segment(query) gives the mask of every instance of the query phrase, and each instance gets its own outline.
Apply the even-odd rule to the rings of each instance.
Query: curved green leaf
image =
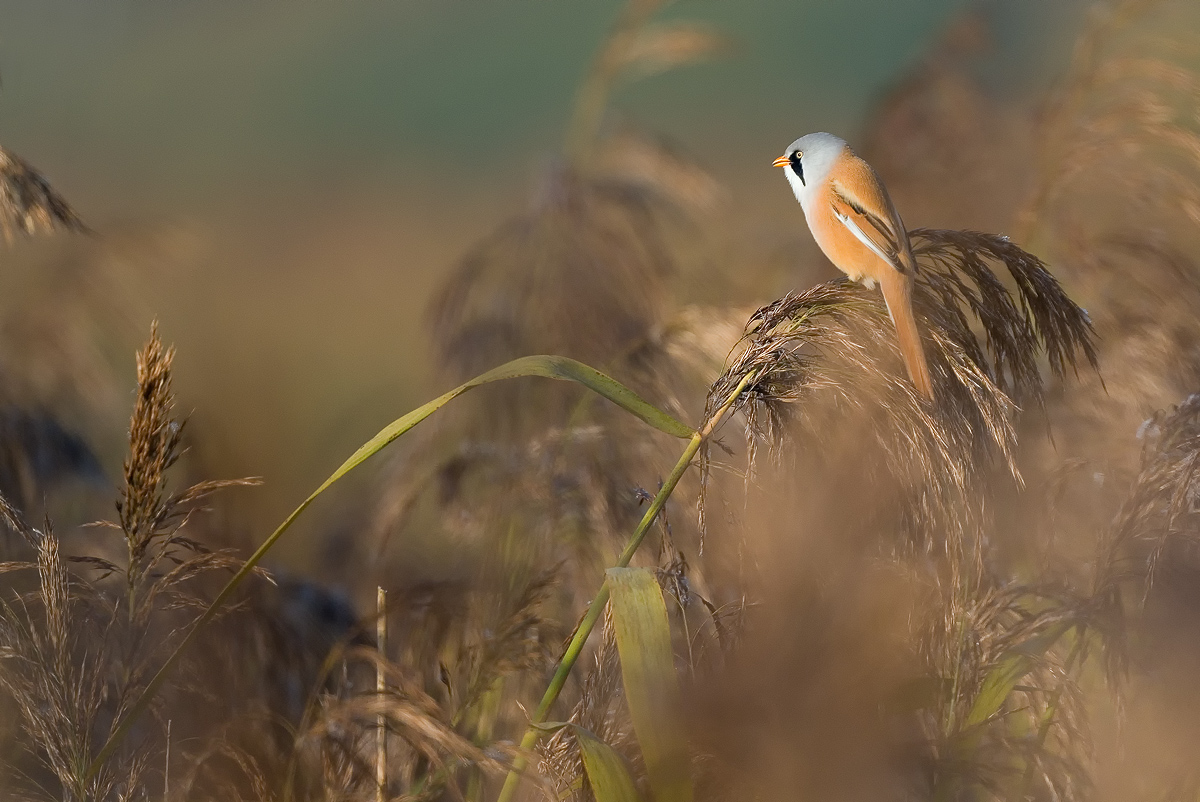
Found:
[[[586,729],[573,724],[572,730],[577,740],[590,787],[597,802],[641,802],[634,783],[629,773],[625,759],[610,746]]]
[[[681,704],[675,669],[667,611],[660,587],[653,572],[643,568],[612,568],[607,571],[607,583],[610,590],[613,620],[625,691],[632,720],[656,802],[691,802],[693,796],[687,744],[681,719]]]
[[[350,456],[313,495],[317,495],[352,469],[421,422],[450,401],[466,392],[482,385],[501,380],[522,377],[542,377],[579,383],[611,401],[660,431],[682,439],[691,438],[694,430],[645,401],[630,389],[608,376],[578,361],[564,357],[541,355],[525,357],[511,361],[478,376],[392,422]]]
[[[144,710],[199,629],[212,619],[224,603],[282,535],[318,496],[353,469],[414,427],[453,399],[474,388],[500,380],[523,377],[540,377],[577,382],[606,398],[657,429],[680,438],[690,439],[696,433],[689,427],[645,401],[630,389],[608,376],[578,361],[560,356],[541,355],[520,358],[483,373],[394,421],[358,449],[288,516],[239,569],[199,617],[129,709],[89,767],[87,777],[93,777],[127,733],[132,723]]]

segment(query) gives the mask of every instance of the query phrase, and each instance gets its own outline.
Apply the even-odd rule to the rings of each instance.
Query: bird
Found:
[[[834,265],[852,279],[873,290],[878,283],[897,334],[899,348],[912,383],[926,399],[933,400],[932,382],[912,304],[913,284],[918,269],[904,225],[880,178],[869,164],[858,156],[843,139],[828,133],[812,133],[794,140],[772,166],[782,167],[817,244]]]

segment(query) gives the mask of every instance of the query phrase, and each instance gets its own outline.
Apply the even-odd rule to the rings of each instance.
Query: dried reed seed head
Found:
[[[634,80],[713,58],[723,54],[729,50],[729,40],[709,25],[677,22],[645,25],[633,36],[620,39],[621,46],[613,50],[613,68],[623,71],[625,80]]]
[[[60,228],[84,233],[88,229],[69,205],[35,169],[18,157],[0,147],[0,228],[4,234],[6,241],[11,242],[16,234],[32,235]]]
[[[465,692],[459,703],[459,711],[466,711],[476,706],[485,694],[501,678],[523,670],[543,667],[549,662],[551,653],[547,636],[556,626],[544,617],[543,610],[555,588],[561,565],[534,576],[526,585],[500,620],[493,625],[487,620],[495,615],[495,599],[481,598],[486,609],[481,610],[481,617],[486,623],[478,641],[467,645],[461,661],[467,675]]]
[[[183,748],[185,770],[175,784],[181,799],[242,800],[257,802],[274,802],[277,798],[274,792],[274,778],[262,757],[230,739],[235,736],[231,733],[223,732],[205,740],[199,748]],[[254,722],[263,730],[256,733],[262,745],[273,746],[269,724]],[[272,755],[281,763],[287,759]],[[238,722],[248,729],[248,722]]]
[[[372,647],[357,647],[338,653],[341,657],[325,660],[325,669],[334,670],[343,659],[351,677],[355,674],[353,666],[362,665],[384,674],[387,690],[354,692],[354,685],[341,685],[340,692],[326,693],[312,700],[304,715],[297,757],[303,757],[306,764],[314,758],[322,763],[326,788],[347,792],[373,792],[375,772],[374,751],[376,727],[381,717],[392,736],[388,757],[389,773],[393,783],[410,787],[419,782],[427,783],[426,792],[436,797],[450,784],[453,789],[453,774],[442,768],[474,766],[490,772],[499,769],[496,750],[475,745],[462,731],[467,726],[421,689],[412,664],[391,661]]]
[[[135,785],[144,766],[137,755],[118,754],[91,777],[86,772],[96,739],[120,704],[118,693],[115,703],[111,678],[118,674],[110,636],[112,609],[97,594],[69,574],[61,558],[59,540],[47,524],[44,531],[30,534],[36,538],[36,561],[19,567],[36,568],[39,580],[35,591],[0,600],[0,684],[12,706],[24,736],[17,751],[5,761],[14,767],[13,786],[58,783],[65,798],[113,798],[123,782]],[[27,759],[40,764],[49,774],[28,771]]]
[[[603,543],[625,537],[643,512],[631,490],[675,456],[669,440],[644,436],[644,425],[618,408],[574,389],[521,383],[530,395],[519,397],[528,413],[511,426],[497,426],[496,415],[509,415],[512,396],[481,395],[482,409],[463,408],[465,425],[450,427],[395,462],[374,521],[381,555],[398,532],[433,527],[475,549],[510,538],[504,533],[521,530],[528,557],[542,567],[567,559],[563,585],[571,594],[585,592],[594,571],[602,567]],[[729,311],[689,307],[649,331],[645,338],[605,365],[605,370],[681,419],[697,418],[696,401],[742,329]],[[516,556],[510,549],[493,565],[511,570]],[[566,405],[554,406],[560,396]]]
[[[1120,681],[1129,669],[1129,622],[1146,603],[1164,566],[1186,569],[1182,576],[1188,583],[1200,567],[1195,554],[1200,542],[1200,395],[1194,394],[1173,410],[1159,412],[1144,423],[1139,435],[1143,440],[1141,468],[1125,501],[1101,541],[1093,590],[1093,598],[1111,680]]]
[[[564,171],[552,175],[544,196],[533,213],[506,224],[466,258],[435,299],[431,314],[439,350],[458,376],[468,377],[509,359],[532,353],[560,353],[592,363],[604,364],[630,343],[642,339],[662,316],[666,301],[664,281],[675,268],[663,238],[661,209],[651,197],[627,185],[582,179]]]
[[[1148,587],[1152,582],[1156,561],[1168,541],[1174,538],[1200,540],[1200,405],[1200,395],[1192,395],[1176,408],[1168,412],[1160,412],[1144,423],[1140,434],[1144,441],[1141,469],[1130,494],[1116,518],[1108,542],[1108,576],[1102,576],[1102,586],[1140,576]],[[1119,568],[1122,563],[1133,568],[1132,574]]]
[[[1167,41],[1159,37],[1140,42],[1125,37],[1126,30],[1161,3],[1157,0],[1130,0],[1114,4],[1104,13],[1094,13],[1076,46],[1067,80],[1049,107],[1037,139],[1040,145],[1038,185],[1017,217],[1024,236],[1036,230],[1047,231],[1062,225],[1063,210],[1069,213],[1081,204],[1061,201],[1068,190],[1086,190],[1086,180],[1103,180],[1103,196],[1125,200],[1148,194],[1162,215],[1172,216],[1180,210],[1195,223],[1200,221],[1193,183],[1200,166],[1200,80],[1196,73],[1169,60],[1185,61],[1177,34]],[[1178,174],[1188,174],[1188,182],[1178,182]],[[1156,167],[1171,165],[1165,173]],[[1089,197],[1088,208],[1096,201]]]
[[[174,402],[171,373],[174,349],[163,346],[155,322],[147,343],[137,356],[137,394],[129,428],[129,454],[124,464],[124,484],[117,504],[118,522],[129,548],[128,574],[131,582],[149,570],[152,562],[168,557],[176,561],[175,567],[164,575],[170,579],[164,586],[160,578],[155,584],[166,589],[176,587],[209,568],[226,568],[234,563],[229,555],[210,552],[199,542],[178,533],[190,514],[212,494],[227,487],[257,485],[257,479],[219,480],[203,481],[175,494],[168,494],[166,473],[182,455],[183,423],[173,418]],[[173,552],[177,548],[189,555],[181,560]],[[151,546],[156,543],[162,546],[152,558]]]
[[[475,581],[501,580],[518,590],[522,586],[510,574],[530,569],[535,575],[565,559],[563,585],[570,593],[587,592],[587,578],[603,567],[601,545],[625,536],[641,514],[631,488],[640,472],[653,470],[654,458],[671,445],[649,438],[639,438],[641,422],[631,424],[599,407],[594,414],[602,422],[548,429],[544,417],[538,422],[542,431],[519,442],[484,437],[462,443],[446,456],[430,449],[397,466],[404,468],[384,498],[395,502],[379,509],[376,520],[381,548],[399,532],[431,528],[471,549],[482,573]],[[494,551],[521,531],[520,547]]]
[[[710,394],[710,410],[725,401],[745,376],[752,379],[738,403],[746,418],[747,458],[753,476],[757,443],[764,442],[777,460],[787,452],[806,478],[805,491],[815,507],[796,511],[807,519],[858,524],[844,533],[869,550],[922,557],[950,588],[960,587],[977,569],[980,525],[984,511],[982,477],[997,457],[1015,473],[1012,452],[1011,404],[962,352],[942,337],[925,346],[939,399],[937,409],[928,404],[907,379],[896,348],[894,328],[880,299],[864,288],[839,280],[784,298],[764,308],[752,319],[744,348]],[[851,471],[844,479],[871,491],[851,509],[835,513],[845,495],[842,485],[822,483],[844,467]],[[709,456],[703,454],[702,474],[709,470]],[[706,515],[707,498],[701,495],[701,514]],[[881,533],[864,541],[856,533]]]
[[[189,587],[195,578],[212,569],[232,569],[242,564],[227,554],[213,552],[178,532],[189,511],[216,488],[245,482],[203,482],[171,497],[166,494],[164,472],[179,455],[179,428],[171,419],[170,367],[172,352],[163,347],[155,329],[138,359],[138,395],[130,426],[131,452],[125,467],[126,485],[118,502],[122,527],[129,547],[129,561],[124,568],[97,556],[70,559],[100,572],[78,577],[68,573],[58,539],[47,524],[41,533],[29,527],[7,501],[0,499],[0,516],[35,548],[36,560],[21,567],[37,569],[37,590],[0,603],[0,653],[20,658],[0,661],[0,683],[20,711],[29,760],[40,761],[53,774],[67,798],[115,799],[138,794],[147,759],[158,756],[154,750],[119,749],[93,772],[89,767],[105,738],[110,736],[159,662],[160,650],[172,637],[170,611],[205,604]],[[111,594],[101,574],[126,573],[129,594]],[[18,567],[7,563],[0,570]]]
[[[713,387],[709,397],[710,411],[723,402],[746,376],[752,379],[736,405],[747,413],[753,436],[779,448],[790,424],[798,423],[803,431],[820,438],[837,429],[837,417],[853,411],[866,417],[874,437],[902,476],[915,466],[937,486],[965,490],[983,456],[999,456],[1015,472],[1011,458],[1014,434],[1009,420],[1013,405],[959,345],[939,330],[930,332],[926,345],[939,400],[936,409],[922,401],[904,375],[897,356],[892,325],[883,304],[866,289],[840,281],[818,286],[802,294],[790,295],[758,311],[748,324],[745,347]]]
[[[1181,65],[1195,66],[1195,50],[1185,45],[1178,28],[1156,37],[1122,29],[1157,3],[1111,5],[1112,13],[1093,17],[1071,76],[1046,116],[1038,138],[1041,160],[1037,188],[1023,213],[1032,239],[1061,263],[1072,284],[1094,310],[1104,367],[1104,382],[1088,376],[1081,391],[1057,400],[1052,411],[1057,452],[1087,458],[1098,481],[1075,483],[1071,489],[1075,509],[1054,525],[1056,539],[1090,556],[1099,530],[1103,544],[1110,544],[1117,519],[1131,511],[1136,499],[1122,500],[1106,488],[1125,485],[1144,469],[1128,439],[1149,410],[1166,406],[1194,391],[1200,378],[1195,311],[1200,293],[1191,245],[1200,213],[1200,139],[1200,76]],[[1129,571],[1127,607],[1144,594],[1145,568],[1133,554],[1151,547],[1152,538],[1125,555],[1121,572]],[[1058,454],[1046,453],[1044,461],[1052,465]]]
[[[921,641],[931,676],[943,678],[940,703],[923,710],[924,729],[935,751],[938,785],[979,790],[1022,782],[1036,795],[1038,786],[1049,798],[1082,799],[1090,788],[1089,776],[1091,743],[1084,697],[1073,670],[1080,658],[1064,635],[1070,628],[1090,624],[1088,600],[1054,590],[1012,582],[1004,585],[979,587],[959,605],[941,612],[948,619],[932,621]],[[989,696],[1006,672],[1020,671],[1017,684],[1001,699]],[[1056,726],[1040,739],[1029,739],[1025,733],[1037,730],[1050,714]]]
[[[954,402],[956,388],[970,391],[970,373],[982,374],[989,384],[1018,396],[1042,397],[1043,381],[1038,366],[1038,354],[1043,351],[1057,376],[1077,367],[1080,357],[1095,368],[1097,361],[1091,323],[1085,311],[1072,302],[1041,261],[1003,237],[970,232],[919,229],[911,232],[915,254],[921,262],[914,302],[925,320],[941,393]],[[711,390],[710,399],[723,399],[744,377],[754,375],[751,397],[794,400],[794,394],[823,386],[838,387],[832,375],[815,370],[824,362],[815,356],[821,351],[861,361],[868,342],[887,341],[878,322],[880,304],[840,281],[821,286],[801,295],[790,295],[756,312],[746,329],[747,347]],[[1015,295],[988,265],[997,261],[1006,267],[1016,288]],[[856,342],[852,325],[873,323],[862,343]],[[981,344],[971,322],[976,320],[984,332]],[[800,350],[811,339],[810,349]]]
[[[679,148],[664,140],[625,125],[608,135],[599,143],[594,166],[590,166],[591,175],[604,176],[606,181],[635,188],[651,197],[663,200],[685,212],[708,213],[714,211],[726,195],[717,180]]]
[[[131,542],[141,543],[149,539],[162,524],[166,510],[164,506],[165,472],[178,458],[183,426],[172,419],[174,401],[171,386],[171,365],[174,355],[174,349],[163,347],[155,322],[148,343],[137,355],[138,390],[129,430],[129,453],[124,466],[125,481],[118,507],[121,527]]]
[[[787,434],[843,452],[848,441],[835,439],[841,433],[854,431],[856,450],[873,443],[874,454],[861,453],[861,482],[903,487],[905,527],[913,527],[914,545],[941,553],[953,588],[981,569],[981,535],[990,469],[998,463],[1019,481],[1015,460],[1014,404],[1003,389],[1040,400],[1044,389],[1038,354],[1046,352],[1052,370],[1059,375],[1082,359],[1095,365],[1090,323],[1084,311],[1071,302],[1041,262],[1003,238],[974,232],[913,231],[914,249],[922,264],[914,294],[937,400],[928,404],[909,383],[898,358],[893,324],[877,295],[842,279],[784,298],[759,310],[748,323],[742,346],[708,394],[708,417],[744,382],[749,382],[735,404],[747,416],[747,454],[753,467],[757,443],[764,440],[778,457]],[[1013,291],[994,273],[991,264],[999,262],[1009,270]]]
[[[667,280],[677,269],[674,236],[691,213],[711,207],[717,186],[679,153],[626,128],[617,135],[604,138],[585,175],[566,166],[550,169],[529,213],[507,223],[472,252],[439,293],[429,312],[439,347],[453,377],[464,378],[512,358],[533,353],[561,353],[603,368],[661,407],[683,418],[695,416],[680,399],[696,398],[729,344],[718,344],[716,361],[705,316],[671,316]],[[580,398],[576,388],[517,382],[494,387],[457,410],[465,414],[454,436],[471,438],[465,446],[429,442],[416,459],[441,463],[417,470],[420,483],[442,489],[440,503],[431,512],[430,494],[409,484],[387,494],[378,522],[381,542],[422,516],[435,514],[437,527],[451,527],[478,544],[499,524],[534,528],[541,542],[563,541],[563,532],[620,536],[636,514],[629,489],[660,455],[663,442],[626,433],[641,425],[603,404]],[[575,537],[572,542],[594,552],[595,537]],[[584,555],[589,569],[599,553]]]
[[[1044,353],[1054,374],[1061,377],[1068,367],[1076,371],[1081,359],[1094,369],[1098,366],[1093,327],[1086,312],[1070,299],[1042,261],[1016,245],[1006,237],[967,231],[917,229],[911,232],[914,254],[923,265],[918,284],[929,292],[916,294],[921,311],[965,349],[975,363],[988,372],[996,384],[1019,400],[1027,396],[1040,402],[1045,388],[1038,367],[1038,353]],[[992,359],[989,365],[966,316],[974,317],[984,330],[984,344]],[[988,265],[1003,264],[1016,288],[1015,295]]]
[[[350,735],[361,738],[364,746],[372,739],[378,716],[384,716],[389,730],[419,755],[440,766],[452,758],[455,762],[492,768],[496,765],[483,751],[441,719],[439,710],[429,697],[416,697],[391,689],[386,693],[328,700],[306,737],[336,742]],[[373,768],[363,757],[362,778],[373,776]]]

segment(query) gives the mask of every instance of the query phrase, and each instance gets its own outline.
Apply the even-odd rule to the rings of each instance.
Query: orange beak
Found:
[[[776,159],[775,159],[772,166],[777,167],[784,167],[790,165],[790,160],[788,156],[782,156]]]

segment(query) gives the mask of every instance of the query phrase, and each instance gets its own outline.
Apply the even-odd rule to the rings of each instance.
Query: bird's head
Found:
[[[774,166],[784,168],[784,172],[798,200],[802,202],[810,188],[822,184],[836,162],[847,148],[846,141],[827,133],[811,133],[796,140],[788,146],[784,154],[773,162]]]

